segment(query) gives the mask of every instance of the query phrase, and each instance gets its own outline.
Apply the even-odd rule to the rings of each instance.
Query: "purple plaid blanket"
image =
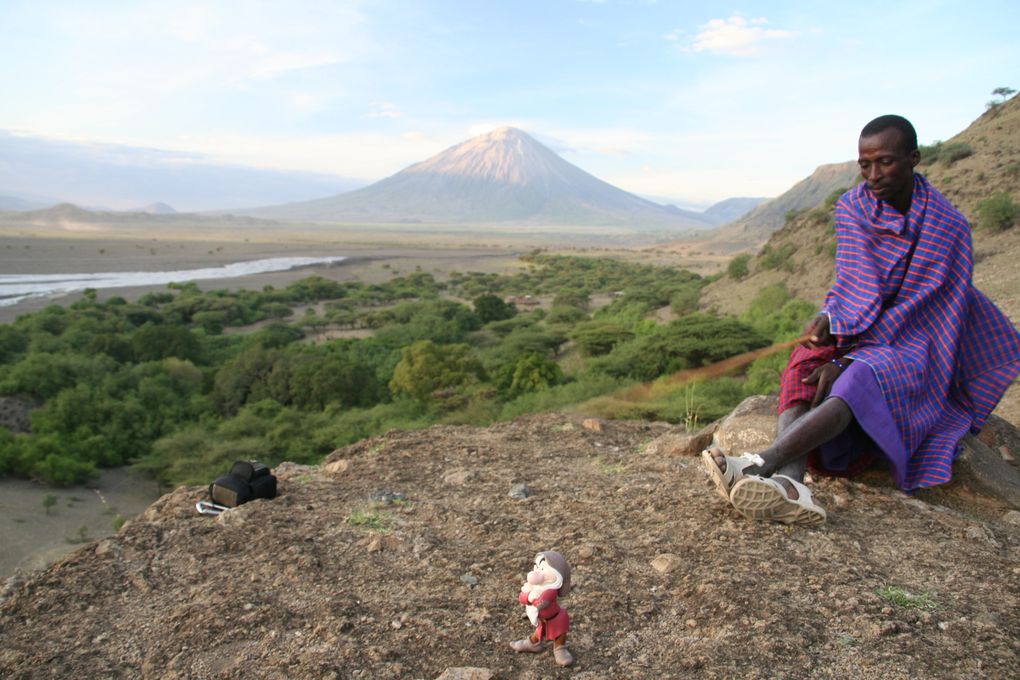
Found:
[[[831,331],[842,346],[855,345],[848,356],[872,367],[910,458],[904,489],[932,486],[949,481],[959,441],[969,431],[979,430],[1011,382],[1020,374],[1020,334],[1006,316],[972,285],[971,230],[965,218],[920,175],[915,175],[911,209],[905,217],[873,194],[864,182],[842,196],[836,204],[836,281],[827,296],[823,311],[829,315]]]

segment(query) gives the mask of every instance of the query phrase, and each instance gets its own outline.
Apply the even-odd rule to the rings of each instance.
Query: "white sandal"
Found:
[[[726,501],[730,503],[730,493],[734,485],[743,477],[742,471],[752,465],[764,466],[764,460],[757,454],[745,453],[739,457],[724,456],[726,467],[725,471],[720,469],[712,454],[712,449],[707,449],[701,452],[702,464],[715,486],[718,492]]]
[[[729,499],[736,510],[749,519],[777,521],[781,523],[808,526],[815,526],[825,523],[827,516],[826,511],[820,506],[816,504],[810,491],[805,485],[785,475],[774,475],[773,479],[754,476],[748,476],[740,480],[733,487]],[[798,499],[791,499],[788,495],[785,487],[774,478],[781,478],[792,484],[798,493]]]

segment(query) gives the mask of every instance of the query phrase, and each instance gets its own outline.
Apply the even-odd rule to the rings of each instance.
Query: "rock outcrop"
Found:
[[[812,483],[816,499],[829,510],[829,522],[817,530],[746,521],[709,490],[688,436],[684,449],[674,428],[661,424],[599,420],[600,430],[582,426],[583,417],[546,414],[483,428],[439,426],[422,431],[397,431],[336,451],[320,466],[279,465],[280,496],[272,501],[255,501],[212,518],[194,512],[202,488],[178,488],[109,538],[84,546],[61,562],[10,586],[0,607],[0,677],[204,678],[668,677],[905,678],[1010,677],[1020,662],[1020,515],[995,498],[955,486],[930,499],[910,497],[877,480],[818,479]],[[514,654],[508,643],[532,631],[516,593],[538,550],[561,550],[573,564],[573,592],[562,602],[573,620],[568,642],[577,662],[570,670],[555,667],[550,654]],[[768,435],[768,402],[747,403],[712,433],[720,441],[751,441],[746,427]],[[512,496],[507,491],[519,484],[531,493]]]

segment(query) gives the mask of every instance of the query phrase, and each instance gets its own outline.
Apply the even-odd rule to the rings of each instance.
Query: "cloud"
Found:
[[[703,51],[734,56],[752,56],[760,53],[764,43],[794,37],[798,33],[791,31],[765,28],[768,19],[762,18],[749,19],[739,16],[732,16],[727,19],[712,19],[706,24],[700,26],[692,44],[688,49],[695,52]]]
[[[270,79],[294,71],[331,65],[340,63],[346,60],[344,56],[332,53],[319,53],[283,52],[268,51],[252,61],[249,72],[252,77],[260,79]]]
[[[381,119],[385,118],[390,119],[403,117],[403,113],[393,103],[386,101],[369,102],[369,112],[363,115],[364,118],[377,119]]]

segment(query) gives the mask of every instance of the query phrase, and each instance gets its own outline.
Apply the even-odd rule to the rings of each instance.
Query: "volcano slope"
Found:
[[[816,480],[814,491],[831,516],[820,530],[744,521],[711,491],[694,455],[680,455],[673,427],[621,421],[585,423],[577,416],[544,414],[484,428],[438,426],[422,431],[397,431],[336,451],[322,467],[281,465],[279,497],[250,503],[215,518],[195,514],[204,489],[183,487],[165,496],[113,537],[86,546],[52,567],[8,588],[0,612],[0,676],[8,678],[76,677],[209,678],[434,678],[453,668],[480,667],[473,677],[521,678],[908,678],[1013,677],[1020,663],[1020,514],[976,497],[946,505],[910,498],[879,481]],[[572,668],[557,668],[550,653],[514,654],[508,643],[532,631],[516,595],[537,551],[559,549],[572,562],[574,591],[562,601],[573,619],[568,643],[577,661]],[[525,484],[531,495],[521,500],[508,495],[514,484]]]

